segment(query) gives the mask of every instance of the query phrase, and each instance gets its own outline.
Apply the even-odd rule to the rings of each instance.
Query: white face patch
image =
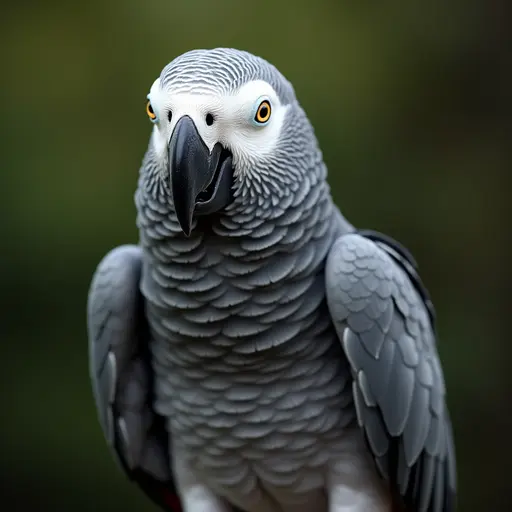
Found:
[[[160,158],[165,159],[169,140],[176,124],[180,118],[187,115],[193,120],[200,135],[210,151],[218,141],[233,154],[233,162],[237,173],[248,169],[252,161],[263,159],[272,153],[278,141],[288,106],[281,104],[273,88],[266,82],[260,80],[248,82],[232,95],[208,95],[179,92],[173,93],[172,87],[167,90],[161,90],[160,78],[153,83],[148,97],[157,118],[152,136],[153,145],[156,153]],[[258,107],[265,99],[270,105],[270,116],[265,124],[258,123],[255,118]],[[213,117],[213,123],[207,124]]]

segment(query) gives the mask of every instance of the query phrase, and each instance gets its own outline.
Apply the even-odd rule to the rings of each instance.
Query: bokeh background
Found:
[[[298,95],[315,126],[328,165],[335,200],[354,224],[386,232],[406,244],[416,257],[438,310],[440,343],[457,443],[460,481],[460,511],[512,510],[510,483],[512,445],[510,303],[511,263],[507,245],[510,234],[510,199],[512,94],[511,55],[512,2],[459,0],[414,3],[393,0],[379,3],[299,0],[243,2],[232,0],[112,0],[80,2],[23,0],[2,3],[0,14],[0,196],[2,324],[2,370],[0,374],[4,404],[0,430],[2,488],[17,509],[32,501],[42,510],[156,510],[137,490],[128,483],[111,458],[97,422],[88,379],[85,304],[90,277],[99,259],[114,245],[137,240],[133,196],[139,167],[151,128],[144,111],[146,92],[165,64],[180,53],[198,47],[235,46],[269,58],[294,84]]]

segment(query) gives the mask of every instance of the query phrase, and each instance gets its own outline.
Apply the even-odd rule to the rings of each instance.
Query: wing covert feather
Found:
[[[176,512],[180,510],[169,463],[169,441],[164,420],[153,411],[153,377],[148,346],[149,340],[149,331],[144,314],[143,300],[139,290],[141,267],[141,249],[136,246],[125,245],[115,248],[105,256],[98,266],[92,280],[87,304],[87,322],[89,341],[89,367],[92,386],[100,423],[110,448],[126,474],[139,485],[150,498],[166,510]]]
[[[408,252],[396,242],[375,232],[361,232],[342,236],[334,244],[328,257],[326,268],[327,301],[332,318],[353,373],[353,394],[359,425],[363,430],[379,471],[401,498],[408,512],[451,512],[455,510],[456,483],[455,450],[450,419],[445,400],[445,383],[437,350],[434,328],[434,310],[429,296],[419,277],[416,264]]]

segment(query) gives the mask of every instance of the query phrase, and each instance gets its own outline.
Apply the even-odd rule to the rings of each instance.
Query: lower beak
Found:
[[[229,201],[233,172],[230,155],[226,156],[222,147],[218,142],[210,151],[200,136],[194,123],[189,116],[184,116],[177,122],[168,145],[171,189],[173,201],[178,221],[185,235],[190,235],[193,216],[197,206],[201,213],[210,213],[224,207]],[[198,197],[201,193],[206,191],[206,196],[202,200]],[[227,157],[221,162],[221,156]]]

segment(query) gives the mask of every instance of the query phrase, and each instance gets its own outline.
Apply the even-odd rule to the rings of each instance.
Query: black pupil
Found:
[[[148,109],[151,114],[152,114],[154,113],[152,107],[151,103],[148,104]]]
[[[206,123],[209,127],[210,126],[213,124],[214,119],[212,114],[210,113],[209,112],[206,116]]]
[[[261,119],[265,119],[267,117],[268,113],[268,107],[265,105],[264,105],[260,107],[260,111],[259,116]]]

